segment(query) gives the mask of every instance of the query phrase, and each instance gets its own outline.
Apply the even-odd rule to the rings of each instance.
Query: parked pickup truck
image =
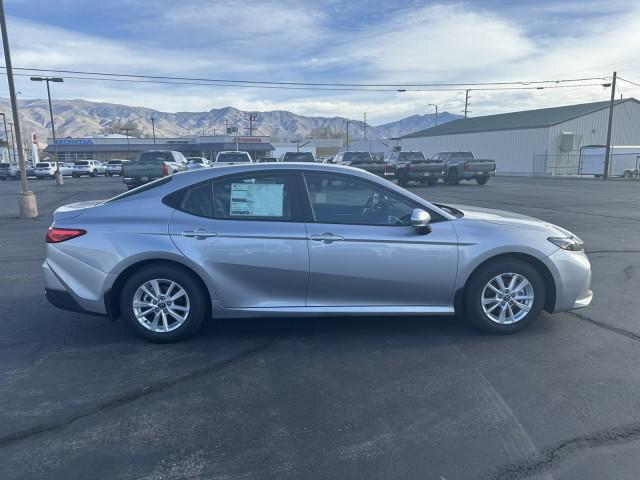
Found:
[[[280,158],[280,162],[316,162],[315,158],[312,152],[284,152]]]
[[[183,171],[187,170],[187,160],[181,152],[164,150],[143,151],[137,161],[126,162],[122,165],[123,177],[123,182],[129,190],[159,178]]]
[[[494,160],[486,159],[475,159],[473,152],[460,152],[439,152],[433,158],[433,160],[439,160],[444,162],[445,174],[445,181],[451,185],[456,185],[462,180],[474,180],[480,185],[486,184],[490,176],[494,176],[496,171],[496,164]]]
[[[357,152],[347,151],[345,152],[340,152],[333,158],[333,163],[352,166],[369,172],[384,178],[393,178],[394,174],[393,170],[385,163],[383,159],[374,159],[369,152]]]
[[[211,166],[216,167],[239,164],[253,163],[252,159],[249,153],[245,151],[220,151],[216,156],[215,162]]]
[[[393,169],[399,185],[406,186],[409,181],[414,181],[432,186],[438,182],[438,179],[444,177],[444,162],[440,160],[425,159],[423,152],[415,151],[397,151],[392,153],[388,159],[388,166]]]

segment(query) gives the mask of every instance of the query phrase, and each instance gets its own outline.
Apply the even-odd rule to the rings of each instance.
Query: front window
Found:
[[[350,165],[356,165],[368,163],[373,163],[374,161],[370,153],[366,152],[345,152],[342,159],[343,162],[350,162]],[[375,162],[381,163],[381,160],[375,160]]]
[[[89,164],[89,162],[87,161],[76,161],[74,164],[74,165],[79,166],[88,166]]]
[[[37,163],[36,166],[36,168],[49,168],[49,163]]]
[[[216,162],[248,162],[250,161],[249,157],[245,154],[241,153],[221,153],[217,158]]]
[[[416,206],[401,196],[369,182],[345,175],[318,173],[305,173],[305,176],[314,222],[323,223],[390,226],[410,226],[411,213]]]

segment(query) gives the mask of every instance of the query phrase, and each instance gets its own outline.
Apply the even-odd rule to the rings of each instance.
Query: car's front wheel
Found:
[[[484,176],[476,178],[476,181],[478,185],[484,185],[488,182],[489,178],[488,176]]]
[[[543,278],[534,266],[518,259],[504,259],[486,264],[473,274],[467,285],[464,294],[464,300],[465,312],[470,322],[479,329],[492,333],[503,334],[516,332],[526,327],[536,320],[544,306],[546,293]]]
[[[435,186],[437,184],[438,180],[438,178],[431,178],[427,179],[427,185],[430,186]]]
[[[180,268],[170,265],[157,265],[143,268],[132,275],[125,283],[121,293],[120,304],[122,316],[129,327],[139,336],[151,342],[166,343],[182,340],[194,334],[203,322],[208,310],[208,295],[190,273]]]

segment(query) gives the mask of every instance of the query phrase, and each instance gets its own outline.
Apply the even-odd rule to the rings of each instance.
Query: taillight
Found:
[[[469,169],[469,163],[465,161],[464,164],[463,169],[465,170],[463,171],[468,171]]]
[[[166,163],[163,163],[163,176],[167,176],[169,175],[169,171],[168,166]]]
[[[86,230],[80,229],[70,229],[49,227],[48,231],[45,238],[46,243],[59,243],[74,238],[84,235],[86,232]]]

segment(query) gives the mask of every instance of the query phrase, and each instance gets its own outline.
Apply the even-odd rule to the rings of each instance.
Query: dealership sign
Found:
[[[92,145],[95,143],[90,139],[56,139],[56,144],[59,145]]]
[[[258,137],[235,137],[235,143],[262,143],[262,139]]]

